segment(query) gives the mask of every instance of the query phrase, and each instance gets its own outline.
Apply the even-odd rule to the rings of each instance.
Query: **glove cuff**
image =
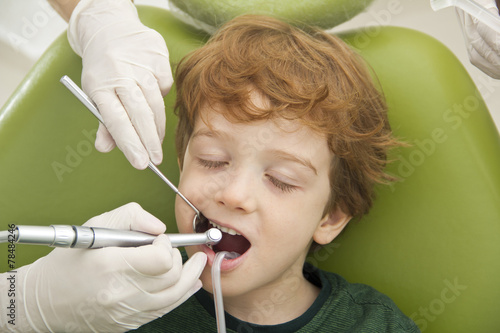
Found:
[[[101,29],[117,22],[121,22],[132,19],[140,22],[136,8],[131,0],[81,0],[74,9],[68,23],[67,36],[71,48],[81,57],[87,45]]]

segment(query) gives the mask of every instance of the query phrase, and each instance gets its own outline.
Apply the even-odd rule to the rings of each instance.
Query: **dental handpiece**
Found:
[[[91,249],[98,248],[115,246],[116,247],[134,247],[151,244],[157,236],[142,232],[104,228],[68,225],[35,226],[17,225],[13,233],[14,235],[14,242],[19,243],[38,245],[45,245],[54,247],[75,248],[87,248]],[[178,247],[194,245],[209,244],[213,245],[218,243],[222,238],[222,232],[216,228],[212,228],[203,233],[181,234],[166,234],[170,240],[172,247]]]

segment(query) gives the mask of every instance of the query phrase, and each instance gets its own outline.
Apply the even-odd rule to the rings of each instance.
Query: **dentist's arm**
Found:
[[[46,256],[29,265],[19,268],[15,274],[16,294],[14,298],[16,305],[15,326],[8,322],[9,318],[3,314],[0,319],[0,331],[29,332],[35,331],[74,332],[120,332],[134,329],[163,315],[181,304],[201,287],[201,283],[198,279],[207,260],[204,253],[195,254],[184,266],[179,251],[171,246],[168,238],[164,235],[159,235],[153,244],[134,248],[71,249],[57,248]],[[131,203],[91,219],[85,225],[120,229],[135,230],[156,234],[162,234],[165,230],[164,224],[139,206]],[[10,283],[8,279],[10,273],[2,273],[0,277],[0,290],[7,290]],[[5,293],[0,298],[0,304],[3,310],[8,308],[10,300]]]
[[[66,22],[68,22],[73,11],[76,6],[80,0],[47,0],[50,4]]]
[[[165,135],[165,108],[163,98],[169,91],[173,82],[168,51],[164,39],[158,32],[143,25],[139,19],[136,8],[131,0],[49,0],[64,19],[69,20],[68,31],[68,39],[72,48],[82,59],[83,66],[82,75],[82,87],[86,94],[94,101],[103,117],[106,127],[99,125],[95,145],[100,152],[109,152],[117,145],[132,165],[140,170],[147,167],[149,160],[156,164],[160,164],[163,157],[161,146]]]

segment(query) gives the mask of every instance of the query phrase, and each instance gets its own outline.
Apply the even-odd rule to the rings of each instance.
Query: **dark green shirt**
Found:
[[[284,332],[299,332],[303,333],[318,332],[371,332],[420,332],[417,326],[396,307],[392,300],[369,286],[361,284],[351,284],[339,275],[320,270],[307,263],[304,267],[304,275],[312,283],[321,288],[320,294],[310,308],[301,316],[289,322],[277,325],[263,326],[244,322],[226,313],[225,315],[227,332],[242,332],[246,333],[267,332],[277,333]],[[217,332],[214,304],[210,294],[203,290],[201,290],[177,308],[163,316],[139,328],[138,332],[167,332],[178,333],[182,332],[197,333]],[[271,314],[272,309],[263,302],[260,314],[255,312],[255,316]]]

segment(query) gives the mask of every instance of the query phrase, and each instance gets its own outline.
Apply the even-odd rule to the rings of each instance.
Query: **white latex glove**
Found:
[[[165,108],[163,98],[169,91],[173,82],[167,47],[163,38],[159,33],[143,25],[139,20],[136,8],[130,0],[82,0],[73,11],[68,25],[68,40],[74,51],[82,57],[83,68],[82,75],[82,89],[96,104],[103,118],[106,128],[100,123],[95,145],[100,152],[110,152],[116,144],[133,166],[139,169],[145,169],[150,159],[153,163],[158,164],[162,162],[162,149],[161,144],[165,135]]]
[[[183,267],[180,252],[171,246],[167,236],[159,235],[153,244],[134,248],[70,249],[58,248],[31,264],[18,269],[16,276],[16,302],[17,309],[15,326],[5,323],[6,316],[2,314],[0,331],[13,330],[17,332],[29,332],[33,331],[48,332],[120,332],[136,328],[163,315],[182,303],[201,287],[200,275],[206,263],[206,254],[197,252]],[[165,225],[138,205],[131,203],[91,219],[83,225],[135,230],[156,234],[164,233]],[[5,293],[0,296],[2,309],[7,307]],[[0,285],[6,283],[9,272],[1,275]]]
[[[495,31],[460,9],[457,9],[457,15],[462,26],[466,40],[469,58],[472,64],[491,77],[496,79],[500,79],[500,34]],[[484,7],[500,18],[499,11],[494,0],[474,0],[480,5]]]

